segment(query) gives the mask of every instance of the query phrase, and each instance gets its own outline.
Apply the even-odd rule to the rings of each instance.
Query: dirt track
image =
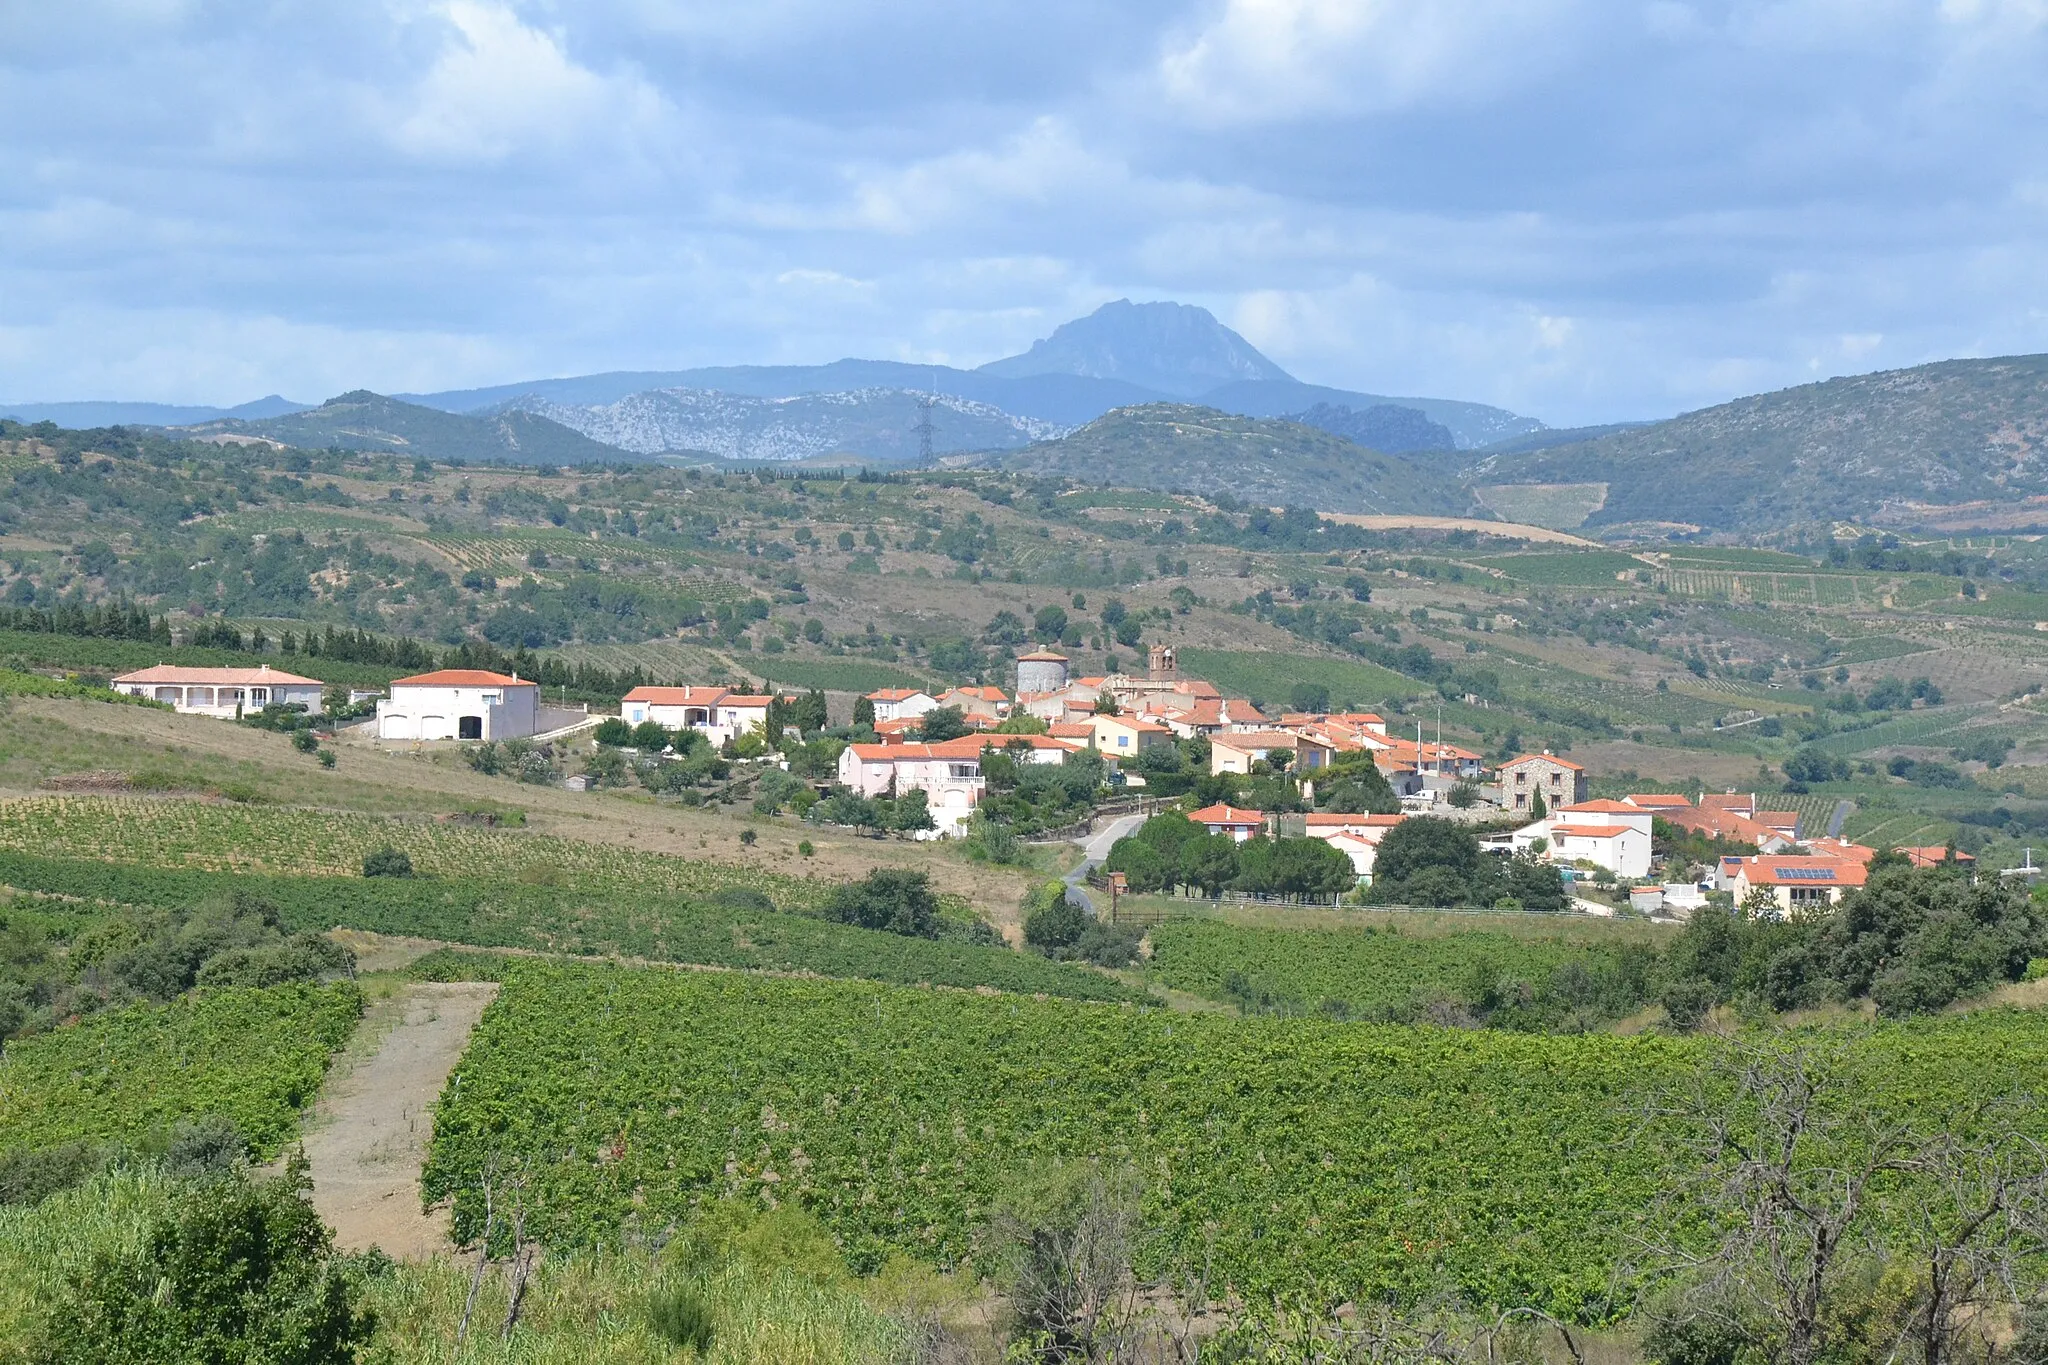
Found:
[[[344,1250],[375,1246],[400,1259],[420,1259],[448,1251],[448,1212],[422,1213],[419,1175],[432,1130],[432,1107],[464,1049],[471,1030],[497,990],[496,983],[414,984],[374,1006],[358,1034],[365,1045],[351,1066],[345,1059],[330,1078],[306,1132],[305,1147],[314,1180],[314,1203]]]

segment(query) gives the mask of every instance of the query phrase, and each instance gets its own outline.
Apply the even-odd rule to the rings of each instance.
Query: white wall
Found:
[[[384,740],[411,741],[451,740],[461,738],[461,720],[467,716],[479,720],[479,740],[497,740],[531,736],[539,731],[539,689],[533,685],[506,686],[395,686],[390,697],[378,704],[378,736]]]

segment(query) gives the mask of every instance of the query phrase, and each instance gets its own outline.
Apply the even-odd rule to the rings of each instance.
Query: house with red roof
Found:
[[[378,738],[399,741],[473,740],[490,741],[533,736],[541,729],[539,688],[533,681],[485,670],[447,669],[395,680],[377,707]]]
[[[181,713],[233,719],[246,712],[259,711],[270,705],[302,705],[310,715],[324,711],[323,682],[263,666],[254,668],[238,667],[220,668],[159,665],[112,678],[111,690],[160,702]]]
[[[874,720],[878,723],[902,719],[913,719],[941,704],[937,699],[920,689],[904,688],[883,688],[864,695],[874,708]]]
[[[1289,770],[1296,773],[1310,772],[1327,766],[1336,752],[1335,745],[1312,734],[1280,731],[1255,732],[1219,734],[1211,737],[1211,773],[1250,773],[1253,763],[1270,760],[1274,752],[1288,753]]]
[[[1541,754],[1525,755],[1501,764],[1498,771],[1502,807],[1507,810],[1527,812],[1532,809],[1534,796],[1541,794],[1547,811],[1584,801],[1588,795],[1588,776],[1582,766],[1546,751]]]
[[[764,730],[771,696],[737,693],[725,688],[699,686],[679,687],[644,686],[630,690],[621,701],[621,715],[630,725],[650,721],[672,730],[690,729],[704,733],[714,746],[721,746],[756,728]]]
[[[1863,863],[1844,858],[1785,855],[1762,855],[1722,861],[1722,883],[1732,892],[1738,904],[1745,902],[1753,891],[1766,890],[1782,910],[1835,904],[1847,893],[1866,884],[1868,869]]]
[[[1009,716],[1012,705],[1010,698],[1000,688],[989,685],[953,687],[937,697],[936,706],[956,708],[966,717],[979,717],[993,723],[998,723]]]
[[[1226,803],[1219,803],[1190,813],[1188,818],[1196,824],[1204,826],[1211,835],[1226,835],[1239,843],[1264,833],[1267,817],[1260,811],[1235,808]]]
[[[1388,831],[1409,817],[1404,814],[1371,814],[1311,813],[1304,817],[1304,835],[1322,839],[1350,858],[1361,885],[1371,883],[1378,846]]]
[[[1967,866],[1976,863],[1975,856],[1958,850],[1952,851],[1945,846],[1900,846],[1895,851],[1905,857],[1913,867],[1922,868],[1941,866],[1952,857],[1957,865]]]
[[[1536,849],[1541,844],[1544,856],[1553,862],[1567,864],[1589,863],[1632,881],[1649,875],[1652,859],[1652,812],[1618,801],[1598,800],[1569,804],[1513,834],[1509,846],[1517,853]]]

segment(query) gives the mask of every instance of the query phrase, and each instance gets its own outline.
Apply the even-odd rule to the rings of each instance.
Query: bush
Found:
[[[1130,966],[1139,956],[1140,931],[1128,926],[1102,924],[1098,922],[1088,925],[1073,946],[1077,956],[1099,967],[1118,969]]]
[[[632,728],[623,719],[616,717],[608,717],[599,723],[593,732],[593,740],[600,745],[616,747],[624,747],[632,744]]]
[[[356,1360],[374,1325],[369,1313],[358,1309],[358,1275],[333,1255],[331,1237],[309,1201],[310,1182],[301,1163],[281,1179],[254,1185],[237,1176],[214,1176],[178,1192],[133,1246],[103,1250],[70,1276],[49,1319],[48,1339],[36,1356],[50,1365],[98,1365],[102,1362],[262,1361],[267,1365],[343,1365]]]
[[[51,1195],[79,1184],[97,1173],[106,1163],[108,1151],[100,1146],[83,1142],[73,1142],[54,1147],[34,1151],[20,1150],[0,1153],[0,1207],[37,1204]]]
[[[165,1173],[180,1179],[198,1179],[230,1173],[238,1169],[248,1157],[248,1143],[234,1122],[224,1115],[210,1114],[179,1122],[170,1133],[162,1161]]]
[[[363,862],[363,877],[387,877],[410,878],[415,875],[411,859],[405,851],[389,845],[365,855]]]
[[[701,1357],[709,1352],[715,1334],[711,1308],[698,1290],[688,1284],[659,1287],[650,1294],[647,1307],[647,1318],[651,1331],[675,1347],[690,1350]]]
[[[311,730],[302,729],[292,732],[291,743],[296,751],[309,754],[315,752],[319,746],[318,736]]]
[[[1047,890],[1057,886],[1060,894],[1035,897],[1039,902],[1026,916],[1023,930],[1026,943],[1031,947],[1050,954],[1071,948],[1079,942],[1092,922],[1090,917],[1067,898],[1063,884],[1051,883]]]
[[[915,937],[930,938],[938,937],[938,906],[926,872],[878,867],[861,881],[837,886],[824,907],[825,918],[842,923]]]

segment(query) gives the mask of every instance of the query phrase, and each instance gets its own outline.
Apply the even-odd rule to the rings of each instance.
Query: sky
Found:
[[[1953,357],[2048,351],[2048,0],[1118,0],[900,0],[63,0],[0,0],[0,399],[235,403],[273,392],[310,402],[350,389],[425,391],[598,371],[869,357],[971,366],[1011,353],[1111,298],[1169,299],[1204,305],[1301,379],[1342,388],[1487,401],[1560,425],[1654,417],[1816,379]]]

